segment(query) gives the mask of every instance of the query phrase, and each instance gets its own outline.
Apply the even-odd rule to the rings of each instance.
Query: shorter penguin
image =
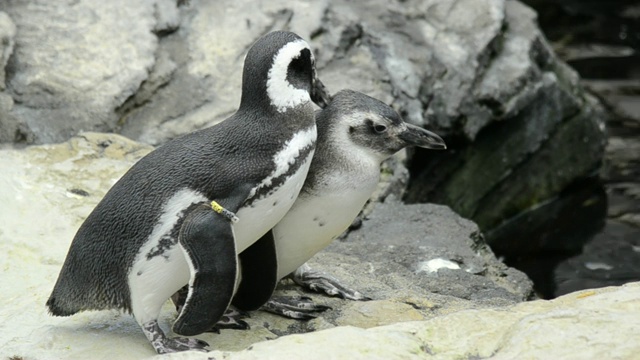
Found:
[[[446,149],[445,141],[436,134],[403,121],[399,114],[389,106],[376,99],[355,91],[343,90],[335,95],[326,108],[316,112],[316,122],[318,130],[317,148],[307,177],[297,200],[285,216],[265,237],[272,236],[277,258],[276,270],[278,279],[290,276],[297,284],[312,290],[353,300],[369,300],[365,296],[340,284],[332,277],[313,270],[305,263],[314,255],[326,247],[350,226],[378,185],[381,163],[395,153],[408,146],[417,146],[430,149]],[[296,302],[292,299],[279,300],[271,299],[262,309],[292,318],[307,319],[309,312],[323,310],[305,301]],[[258,282],[251,277],[259,270],[245,271],[252,261],[243,261],[242,282],[233,304],[242,303],[241,296],[251,297],[251,288]],[[241,258],[249,259],[260,256],[254,245],[241,254]]]

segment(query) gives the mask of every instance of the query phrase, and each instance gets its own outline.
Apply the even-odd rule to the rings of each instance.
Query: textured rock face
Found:
[[[0,265],[0,300],[5,306],[1,307],[0,357],[19,355],[28,358],[100,357],[103,351],[112,351],[116,343],[124,350],[117,356],[136,358],[150,355],[153,351],[132,317],[109,311],[83,313],[66,318],[55,318],[48,315],[44,304],[54,284],[75,231],[104,194],[132,164],[150,151],[151,147],[111,134],[84,133],[63,144],[32,146],[21,149],[0,149],[0,168],[9,170],[0,173],[0,223],[5,224],[0,231]],[[531,283],[523,274],[499,263],[483,242],[476,225],[461,218],[444,206],[416,205],[406,207],[399,203],[378,204],[359,230],[351,232],[347,241],[335,243],[312,260],[311,265],[335,276],[374,299],[367,302],[355,302],[304,292],[287,279],[279,287],[277,295],[308,295],[316,302],[332,307],[317,318],[307,322],[286,319],[260,311],[254,312],[248,320],[251,331],[223,331],[221,335],[205,334],[201,336],[216,349],[240,351],[257,342],[295,333],[302,333],[341,326],[367,328],[404,321],[418,321],[461,310],[510,306],[531,296]],[[161,320],[162,327],[168,328],[177,315],[171,305],[166,304]]]
[[[148,75],[149,69],[154,66],[157,37],[153,32],[161,29],[157,8],[162,1],[143,1],[132,4],[126,1],[49,2],[45,1],[5,1],[0,4],[0,11],[6,12],[16,25],[14,52],[7,67],[6,91],[12,98],[15,104],[9,113],[21,124],[17,131],[4,135],[2,140],[47,143],[65,140],[82,130],[115,130],[119,116],[115,111],[129,97],[134,94]]]
[[[603,152],[603,126],[598,112],[577,83],[577,74],[556,59],[536,25],[534,12],[518,2],[499,0],[411,0],[400,3],[374,0],[365,3],[342,0],[293,2],[281,0],[249,5],[236,1],[199,1],[149,0],[137,2],[113,1],[54,2],[36,0],[3,2],[0,7],[10,18],[0,16],[3,58],[12,53],[6,66],[6,89],[0,93],[0,140],[42,143],[63,141],[80,130],[114,131],[156,146],[178,135],[222,121],[236,109],[240,96],[242,60],[250,44],[261,35],[274,29],[289,29],[309,40],[316,53],[320,76],[332,92],[349,87],[393,104],[408,121],[428,127],[447,137],[450,150],[441,154],[419,151],[413,158],[414,178],[405,197],[409,202],[436,202],[446,204],[465,217],[474,219],[483,230],[496,229],[489,238],[497,248],[519,247],[519,243],[497,244],[497,239],[521,227],[506,220],[540,207],[575,182],[595,172]],[[390,185],[375,196],[404,195],[407,173],[398,160],[391,168]]]

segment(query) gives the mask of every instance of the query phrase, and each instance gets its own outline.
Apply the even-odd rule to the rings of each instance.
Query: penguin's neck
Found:
[[[258,106],[245,106],[242,102],[235,116],[252,122],[263,123],[267,126],[271,127],[275,126],[283,132],[290,133],[295,133],[301,130],[304,130],[315,125],[315,119],[313,115],[313,106],[310,101],[287,109],[281,112],[267,102],[260,102],[256,104]]]
[[[318,142],[311,170],[314,174],[305,185],[307,192],[350,192],[356,190],[373,191],[379,180],[380,167],[381,159],[368,150],[357,146],[353,144],[344,144],[323,140]]]

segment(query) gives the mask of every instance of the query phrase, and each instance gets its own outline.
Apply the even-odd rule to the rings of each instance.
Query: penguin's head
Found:
[[[262,106],[270,108],[280,113],[312,101],[322,108],[330,101],[330,97],[321,81],[317,77],[314,56],[307,42],[294,33],[285,31],[275,31],[267,34],[258,39],[249,50],[245,59],[243,74],[242,96],[240,108]]]
[[[403,148],[409,146],[416,146],[431,149],[446,149],[445,143],[441,137],[434,133],[417,126],[404,122],[398,113],[389,106],[378,100],[361,93],[349,90],[343,90],[334,95],[327,107],[317,113],[316,120],[318,128],[318,142],[322,144],[325,140],[334,146],[338,145],[345,149],[350,149],[354,146],[362,152],[373,156],[377,161],[382,161]]]

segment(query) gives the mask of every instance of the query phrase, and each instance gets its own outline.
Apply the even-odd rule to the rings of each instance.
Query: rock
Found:
[[[627,225],[620,221],[608,220],[604,230],[598,234],[586,244],[581,254],[576,255],[558,264],[554,272],[554,281],[556,288],[553,295],[558,296],[587,288],[596,288],[619,285],[634,281],[640,281],[640,228]]]
[[[431,292],[479,302],[499,298],[511,301],[522,301],[531,298],[532,285],[525,275],[500,263],[485,243],[479,229],[473,222],[461,218],[446,206],[427,204],[406,205],[388,200],[384,203],[378,204],[359,229],[351,231],[344,241],[336,241],[311,261],[311,265],[342,278],[349,279],[359,291],[373,298],[390,297],[400,289],[421,289],[415,296],[425,296]],[[374,277],[385,285],[369,288],[359,279]],[[350,264],[344,271],[341,264]]]
[[[11,55],[12,55],[15,43],[14,39],[16,34],[16,27],[9,16],[5,12],[0,12],[0,91],[4,91],[6,86],[5,82],[6,80],[5,68]]]
[[[460,117],[481,127],[472,143],[452,143],[453,150],[445,154],[439,154],[418,152],[417,156],[429,156],[421,164],[412,166],[416,176],[411,182],[406,198],[410,202],[430,201],[449,205],[464,217],[474,219],[487,234],[488,241],[497,253],[508,254],[522,247],[537,249],[544,248],[543,236],[536,236],[532,241],[521,241],[528,215],[569,190],[572,185],[596,173],[600,165],[604,149],[604,119],[600,107],[592,97],[584,93],[579,84],[577,75],[554,56],[540,31],[535,27],[535,13],[518,2],[510,1],[505,4],[504,29],[492,55],[483,70],[476,73],[472,87],[464,97],[475,107],[459,107]],[[487,121],[478,119],[479,114],[488,112]],[[548,221],[548,216],[542,219],[543,223]]]
[[[235,1],[192,1],[183,10],[183,20],[178,31],[160,38],[159,53],[157,68],[168,67],[162,63],[171,62],[173,72],[167,81],[153,81],[153,91],[147,91],[133,99],[122,110],[123,122],[121,132],[126,136],[156,145],[182,134],[220,122],[229,116],[237,109],[240,99],[243,60],[247,50],[258,37],[272,30],[290,29],[308,40],[319,26],[328,1],[304,2],[292,2],[280,0],[266,3],[256,7],[252,4]],[[248,6],[252,8],[251,12],[246,11]]]
[[[525,357],[529,359],[570,358],[582,359],[605,358],[634,359],[640,350],[640,346],[634,339],[640,313],[639,309],[640,283],[633,283],[617,288],[613,287],[570,294],[552,301],[536,301],[524,303],[505,309],[485,309],[461,311],[424,321],[408,322],[372,328],[366,330],[354,327],[340,327],[308,334],[287,336],[276,340],[260,342],[243,351],[235,353],[213,353],[208,356],[224,355],[226,359],[268,359],[291,358],[320,359],[332,358],[337,359],[371,358],[388,359],[437,359],[470,358],[511,359]],[[168,356],[177,359],[206,359],[205,354],[191,354],[187,356]]]
[[[13,106],[13,99],[8,95],[4,91],[6,87],[6,77],[5,68],[14,49],[15,41],[16,27],[7,14],[0,11],[0,125],[0,143],[5,142],[11,142],[15,140],[14,137],[19,130],[20,124],[10,113]]]
[[[139,358],[151,355],[153,351],[133,318],[114,311],[87,312],[64,318],[50,317],[44,304],[54,284],[75,231],[104,194],[132,164],[150,151],[151,147],[114,134],[84,133],[60,144],[0,149],[0,167],[11,170],[0,173],[0,222],[7,225],[0,230],[0,252],[8,255],[0,258],[0,300],[4,305],[0,311],[6,331],[0,332],[0,357],[21,356],[27,358],[100,357],[102,353],[112,353],[114,357]],[[531,296],[531,283],[523,274],[498,262],[484,243],[476,225],[461,218],[444,206],[426,205],[405,206],[390,199],[374,208],[359,230],[353,231],[346,240],[335,243],[311,262],[316,269],[328,272],[374,299],[367,302],[355,302],[305,292],[288,280],[281,282],[276,295],[304,295],[332,308],[309,322],[286,319],[261,311],[253,312],[247,321],[251,326],[251,331],[223,331],[221,335],[207,333],[198,336],[210,343],[215,350],[240,351],[257,342],[296,333],[303,333],[342,326],[374,327],[402,321],[420,321],[465,309],[497,308],[512,305]],[[168,328],[177,314],[168,302],[164,307],[160,321],[163,327]]]
[[[0,11],[6,12],[16,24],[18,30],[15,39],[16,46],[7,70],[8,91],[16,104],[9,113],[18,120],[25,135],[18,138],[37,143],[47,143],[63,141],[83,130],[113,131],[119,119],[115,111],[126,99],[135,94],[155,63],[157,39],[152,30],[158,31],[158,23],[167,19],[159,18],[158,3],[171,2],[175,5],[174,0],[149,0],[133,3],[125,1],[111,1],[55,2],[34,0],[30,1],[5,1],[0,4]]]
[[[411,158],[412,179],[407,192],[408,173],[401,155],[386,164],[385,185],[373,196],[382,201],[387,195],[404,196],[410,202],[436,202],[451,206],[456,212],[477,222],[484,231],[495,229],[553,199],[571,184],[597,171],[603,152],[603,126],[597,105],[582,90],[575,73],[556,58],[537,26],[535,12],[516,1],[494,0],[408,0],[400,4],[374,0],[364,3],[342,0],[293,2],[278,0],[255,7],[236,0],[176,2],[172,0],[148,0],[138,3],[86,1],[79,4],[33,0],[4,2],[0,7],[17,23],[16,49],[7,69],[8,92],[0,100],[0,128],[9,129],[0,140],[42,143],[62,141],[81,130],[113,131],[156,146],[181,134],[215,124],[232,114],[240,99],[242,58],[253,41],[266,32],[277,29],[290,29],[310,41],[316,55],[320,76],[332,93],[344,88],[359,90],[393,105],[410,122],[427,127],[445,136],[451,150],[444,153],[418,151]],[[506,249],[520,245],[515,235],[504,240],[490,236],[488,240],[497,248]],[[40,46],[45,33],[48,46]],[[250,18],[245,10],[252,6]]]

